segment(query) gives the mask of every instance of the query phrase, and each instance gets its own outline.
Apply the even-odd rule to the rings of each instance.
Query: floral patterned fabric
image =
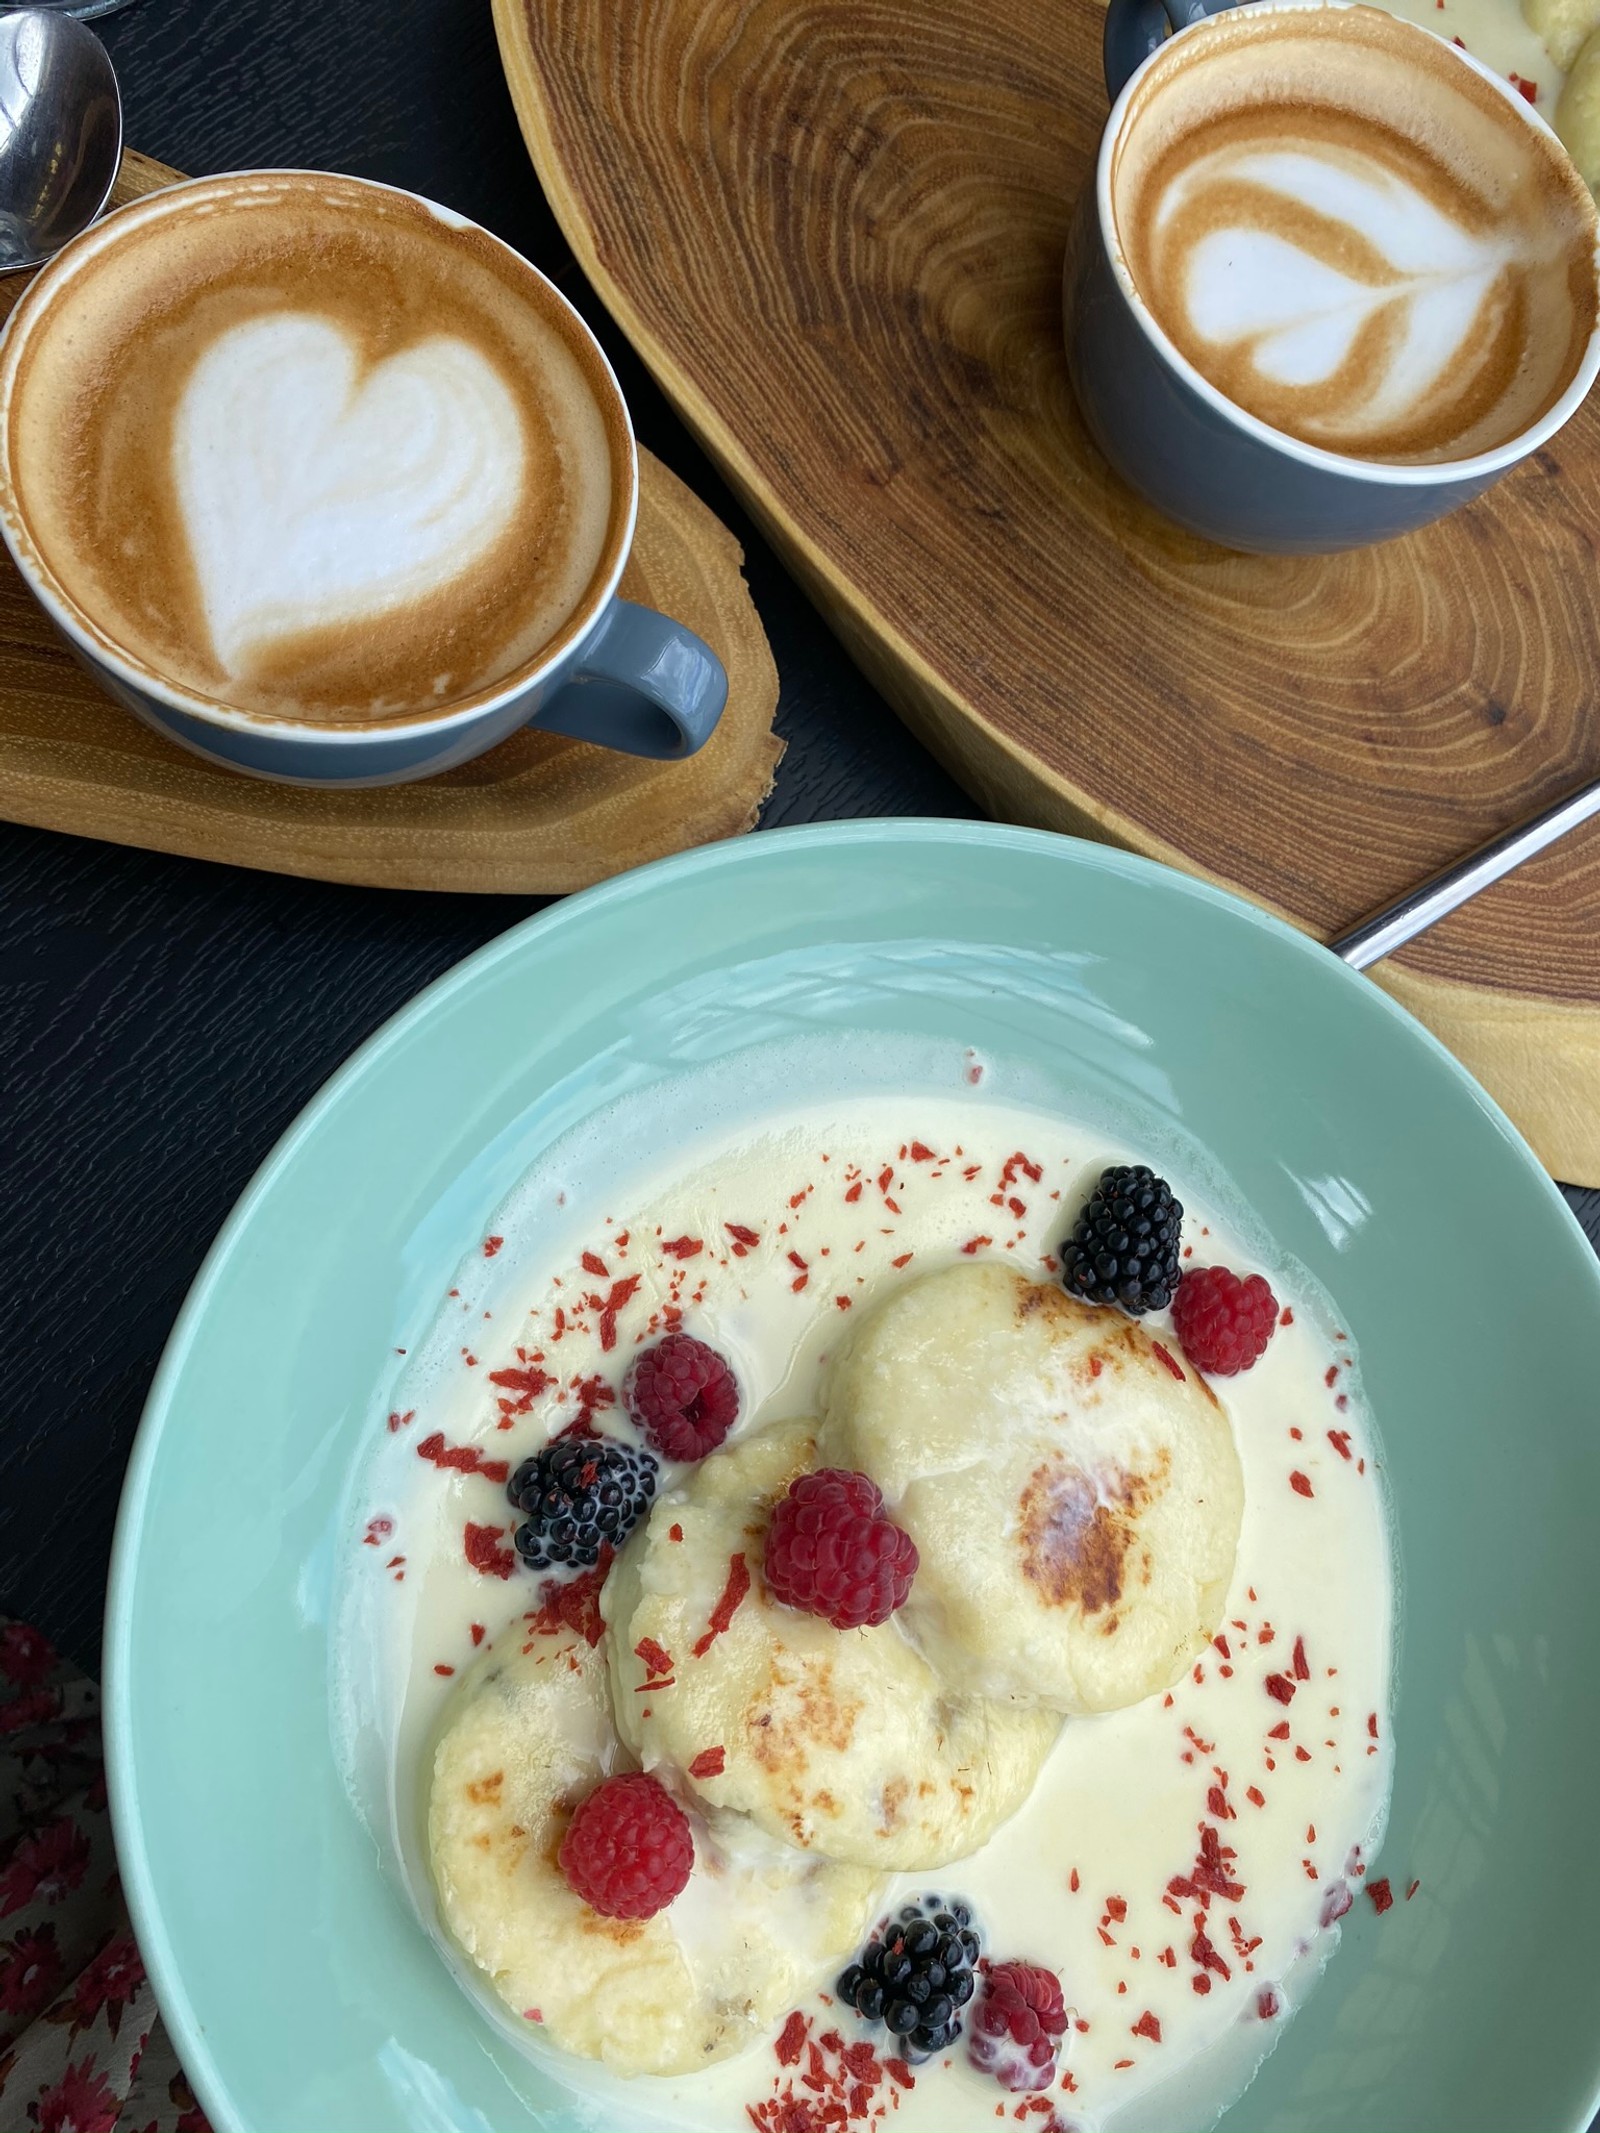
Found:
[[[61,1661],[44,1636],[20,1623],[0,1616],[0,2128],[6,2133],[211,2133],[165,2036],[123,1901],[115,1863],[102,1760],[98,1688]]]

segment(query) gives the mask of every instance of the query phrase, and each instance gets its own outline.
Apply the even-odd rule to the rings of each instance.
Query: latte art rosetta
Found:
[[[1154,279],[1175,296],[1170,328],[1184,345],[1201,344],[1232,395],[1268,420],[1355,451],[1398,433],[1458,424],[1458,411],[1517,364],[1525,322],[1525,279],[1545,263],[1526,261],[1512,235],[1493,221],[1464,225],[1371,152],[1244,143],[1198,158],[1169,189],[1153,225]]]
[[[525,454],[517,402],[484,355],[458,340],[436,335],[386,359],[361,378],[356,350],[334,321],[291,313],[254,319],[223,334],[201,357],[175,410],[173,450],[177,489],[213,649],[229,672],[247,666],[253,645],[382,614],[468,573],[505,533],[523,497]]]
[[[1547,411],[1574,377],[1595,320],[1595,207],[1558,145],[1437,38],[1364,7],[1277,6],[1215,17],[1185,64],[1181,42],[1131,96],[1111,180],[1116,227],[1134,284],[1159,325],[1196,370],[1238,406],[1281,432],[1339,454],[1398,463],[1468,458],[1511,440]]]

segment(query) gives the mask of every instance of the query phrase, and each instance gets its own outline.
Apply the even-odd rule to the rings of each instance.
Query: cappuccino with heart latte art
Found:
[[[503,691],[591,619],[628,537],[630,438],[610,377],[555,293],[526,264],[486,235],[409,196],[328,175],[267,173],[182,186],[111,219],[57,264],[47,305],[20,304],[5,354],[6,513],[12,542],[90,642],[170,687],[257,718],[350,725],[439,715]]]
[[[1551,408],[1574,379],[1596,322],[1595,203],[1559,144],[1434,36],[1371,9],[1286,7],[1225,13],[1183,40],[1135,86],[1117,144],[1110,191],[1117,238],[1134,284],[1157,324],[1200,374],[1244,412],[1305,443],[1368,461],[1423,464],[1466,459],[1512,441]]]

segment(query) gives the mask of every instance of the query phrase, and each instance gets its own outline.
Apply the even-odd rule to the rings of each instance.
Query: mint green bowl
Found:
[[[419,1341],[457,1264],[542,1146],[618,1093],[794,1032],[891,1033],[978,1045],[1035,1067],[1068,1108],[1143,1146],[1198,1145],[1276,1241],[1327,1286],[1355,1339],[1388,1462],[1403,1561],[1395,1785],[1383,1870],[1419,1893],[1381,1917],[1359,1903],[1326,1976],[1226,2124],[1242,2133],[1358,2128],[1557,2133],[1587,2124],[1600,2070],[1600,1846],[1593,1826],[1599,1764],[1600,1270],[1558,1195],[1486,1095],[1382,992],[1279,923],[1200,883],[1104,848],[990,826],[874,821],[770,835],[686,855],[574,898],[507,934],[418,998],[340,1071],[273,1153],[219,1237],[172,1335],[139,1435],[119,1519],[106,1647],[108,1747],[122,1872],[167,2021],[218,2133],[505,2133],[597,2123],[580,2090],[543,2075],[478,2017],[434,1950],[348,1799],[331,1750],[329,1625],[349,1490],[403,1349]]]

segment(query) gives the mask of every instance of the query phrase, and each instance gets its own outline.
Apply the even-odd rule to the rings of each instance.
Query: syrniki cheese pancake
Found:
[[[1234,1565],[1244,1502],[1240,1462],[1227,1415],[1173,1340],[1159,1341],[1121,1312],[1089,1306],[1000,1264],[955,1267],[908,1283],[862,1320],[835,1359],[826,1383],[818,1463],[865,1470],[882,1488],[890,1515],[917,1543],[921,1565],[900,1619],[937,1671],[953,1686],[1083,1714],[1116,1710],[1172,1685],[1219,1626]]]
[[[799,1421],[767,1427],[707,1461],[680,1487],[662,1498],[613,1571],[604,1593],[618,1728],[645,1767],[681,1770],[704,1803],[748,1815],[761,1829],[804,1850],[884,1870],[923,1871],[974,1851],[1026,1798],[1060,1727],[1055,1714],[953,1690],[902,1633],[898,1622],[840,1631],[824,1618],[779,1605],[766,1593],[761,1570],[769,1508],[815,1461],[815,1424]],[[750,1584],[717,1633],[709,1635],[720,1601],[741,1587]]]
[[[873,1873],[805,1856],[731,1817],[705,1818],[691,1811],[696,1861],[688,1886],[667,1909],[644,1921],[602,1917],[569,1888],[556,1860],[572,1811],[610,1771],[618,1756],[604,1655],[568,1633],[532,1636],[523,1650],[512,1633],[473,1668],[456,1693],[436,1751],[429,1809],[430,1854],[442,1916],[452,1935],[514,2013],[567,2051],[603,2061],[620,2074],[684,2074],[730,2057],[764,2039],[772,2024],[856,1945],[880,1898],[882,1883]]]

